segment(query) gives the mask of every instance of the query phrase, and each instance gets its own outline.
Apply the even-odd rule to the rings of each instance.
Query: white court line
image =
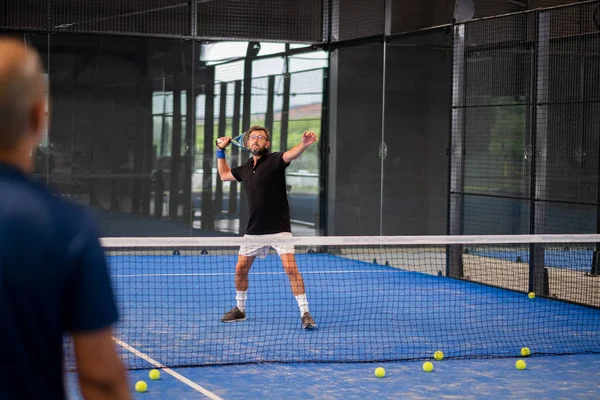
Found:
[[[113,340],[122,347],[156,367],[161,369],[166,373],[172,376],[176,379],[189,386],[195,390],[203,394],[212,400],[223,400],[223,399],[206,389],[187,378],[165,366],[143,353],[117,338],[113,336]]]
[[[168,273],[146,274],[119,274],[111,275],[111,277],[116,278],[139,277],[157,277],[200,276],[231,276],[236,275],[234,271],[229,273],[174,273],[170,274]],[[302,275],[315,274],[332,274],[367,273],[391,273],[404,272],[406,271],[395,269],[390,270],[381,270],[377,271],[369,270],[359,270],[337,271],[303,271]],[[258,272],[254,273],[250,272],[250,275],[282,275],[287,274],[284,272]]]

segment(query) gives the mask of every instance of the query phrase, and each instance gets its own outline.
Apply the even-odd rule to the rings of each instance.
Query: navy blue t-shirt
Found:
[[[93,223],[84,208],[63,200],[44,187],[35,183],[19,171],[0,163],[0,370],[0,399],[65,399],[63,376],[63,333],[92,331],[108,327],[117,321],[117,310],[105,258]]]

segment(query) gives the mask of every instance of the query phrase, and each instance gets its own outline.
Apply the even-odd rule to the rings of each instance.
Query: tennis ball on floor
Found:
[[[375,369],[375,376],[379,378],[383,378],[385,375],[385,369],[381,367],[379,367]]]
[[[149,375],[150,379],[155,380],[161,379],[160,378],[160,371],[159,371],[156,369],[152,369],[149,373]]]
[[[534,299],[535,297],[535,293],[533,292],[529,292],[528,296],[530,300],[531,299]]]
[[[438,361],[443,360],[444,357],[444,353],[441,351],[436,351],[434,354],[434,359]]]
[[[529,348],[527,347],[523,347],[521,350],[521,355],[525,357],[530,355],[531,353]]]
[[[147,384],[145,381],[141,381],[141,380],[137,382],[136,381],[135,388],[137,392],[146,392],[147,390]]]
[[[433,369],[433,364],[430,362],[425,362],[423,365],[423,370],[426,372],[431,372]]]
[[[518,370],[522,370],[526,368],[526,364],[525,361],[521,360],[517,360],[515,364],[515,366]]]

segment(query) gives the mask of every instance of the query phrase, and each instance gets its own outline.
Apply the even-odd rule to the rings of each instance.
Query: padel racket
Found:
[[[231,139],[230,143],[236,146],[245,151],[249,152],[252,151],[244,146],[244,142],[246,141],[246,133],[243,133],[239,135],[238,136]],[[216,141],[217,147],[219,144],[219,140]]]

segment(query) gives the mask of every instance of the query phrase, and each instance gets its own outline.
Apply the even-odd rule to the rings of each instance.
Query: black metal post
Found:
[[[318,224],[319,235],[325,236],[327,231],[328,197],[327,180],[328,172],[328,168],[329,140],[328,142],[329,134],[328,130],[329,124],[329,69],[328,67],[323,70],[323,96],[322,101],[321,124],[320,146],[319,150],[320,154],[319,167],[319,212]]]
[[[273,129],[274,127],[274,108],[275,86],[275,76],[271,74],[268,78],[267,103],[267,107],[265,115],[265,126],[272,134],[271,142],[274,140],[273,134],[274,135]]]
[[[238,80],[234,84],[234,104],[232,120],[232,135],[237,136],[240,131],[240,112],[242,93],[242,82]],[[237,213],[238,203],[238,185],[237,181],[232,181],[230,184],[229,203],[228,214],[233,215]],[[231,155],[230,166],[236,166],[240,163],[239,156],[240,152],[237,146],[230,146],[231,150]]]
[[[260,50],[260,44],[257,42],[249,42],[248,44],[244,67],[243,96],[242,130],[245,132],[250,128],[251,120],[251,109],[252,87],[252,67],[254,59]],[[242,188],[241,194],[241,198],[239,220],[239,229],[240,233],[245,232],[245,229],[248,222],[248,206],[245,192]],[[241,187],[244,187],[243,181]]]
[[[214,67],[210,67],[209,72],[209,76],[204,87],[205,89],[205,111],[203,160],[202,165],[203,170],[201,204],[202,209],[201,226],[201,230],[214,230],[215,217],[212,196],[212,185],[213,175],[212,171],[213,163],[213,156],[215,152],[214,121],[214,84],[215,72]]]
[[[530,185],[530,234],[537,233],[536,203],[537,193],[536,185],[537,181],[538,139],[537,133],[538,105],[539,76],[538,73],[540,66],[540,19],[543,14],[536,13],[534,21],[535,25],[535,39],[533,45],[533,53],[531,71],[531,85],[530,130],[532,137],[532,152]],[[533,292],[540,295],[548,295],[548,288],[546,283],[544,265],[544,246],[540,243],[531,243],[529,247],[530,254],[529,275],[529,292]],[[545,37],[550,33],[545,31],[544,33]],[[549,25],[544,27],[549,30]]]
[[[179,71],[176,71],[174,75],[173,102],[173,114],[172,131],[171,154],[170,179],[169,202],[169,218],[172,220],[178,220],[178,215],[180,200],[181,159],[182,122],[181,105],[181,80]]]
[[[447,231],[448,235],[460,235],[464,233],[464,170],[466,123],[466,60],[464,38],[466,34],[466,24],[455,24],[454,20],[451,29],[451,56],[450,81],[451,87],[450,94],[451,114],[449,124],[449,139],[447,152],[448,160],[448,194]],[[464,274],[462,258],[463,246],[459,245],[448,245],[446,249],[446,276],[454,278],[463,278]]]
[[[288,147],[289,118],[290,98],[291,76],[288,72],[283,75],[284,82],[283,89],[283,100],[281,116],[280,141],[280,151],[287,151]]]
[[[218,137],[221,137],[225,136],[227,124],[226,108],[227,104],[227,82],[221,82],[220,87],[219,121],[218,128]],[[223,208],[223,182],[216,176],[215,201],[215,210],[216,214],[220,214]],[[236,146],[230,146],[231,149]]]
[[[187,74],[186,109],[186,129],[185,133],[186,153],[186,157],[184,158],[182,198],[183,208],[183,221],[191,224],[193,220],[192,178],[195,167],[196,147],[196,99],[197,95],[196,90],[196,76],[197,72],[196,47],[198,44],[192,41],[190,54],[185,58],[189,60],[188,68],[191,72]],[[192,228],[190,225],[190,232]]]

